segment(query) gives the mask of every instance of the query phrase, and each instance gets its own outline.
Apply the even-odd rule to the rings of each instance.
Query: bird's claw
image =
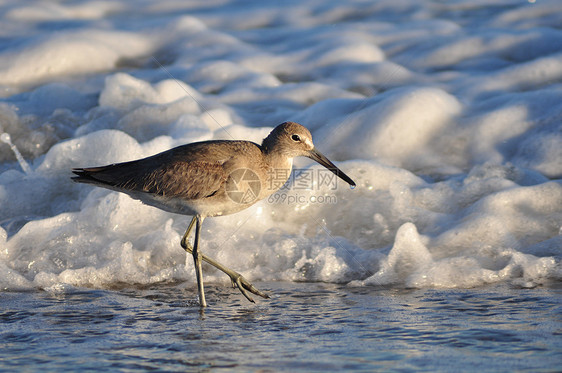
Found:
[[[270,298],[266,293],[262,292],[256,288],[246,279],[240,274],[229,269],[212,259],[202,254],[201,255],[201,259],[214,266],[229,276],[232,282],[232,286],[239,289],[240,291],[250,302],[255,303],[255,302],[249,294],[249,292],[267,299]],[[188,234],[190,227],[182,239],[180,243],[181,245],[187,252],[192,253],[193,248],[187,239]]]
[[[233,287],[237,287],[240,291],[250,302],[255,303],[253,299],[248,293],[248,291],[256,295],[260,296],[264,298],[271,298],[267,294],[261,291],[256,288],[247,280],[241,275],[237,274],[236,276],[232,276],[231,279]]]

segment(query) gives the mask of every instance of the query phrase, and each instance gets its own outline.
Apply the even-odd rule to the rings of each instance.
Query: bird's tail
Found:
[[[70,178],[75,182],[90,184],[107,187],[110,186],[115,186],[115,183],[111,182],[107,177],[103,177],[107,170],[108,171],[111,166],[102,166],[104,167],[81,168],[73,168],[72,171],[76,176]]]

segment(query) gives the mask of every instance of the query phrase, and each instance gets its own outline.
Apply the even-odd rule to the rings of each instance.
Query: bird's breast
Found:
[[[262,186],[263,190],[261,194],[261,198],[265,198],[278,191],[282,187],[284,186],[287,181],[290,177],[292,172],[292,159],[289,159],[285,162],[280,162],[274,165],[267,168],[266,173],[266,177],[262,181]]]

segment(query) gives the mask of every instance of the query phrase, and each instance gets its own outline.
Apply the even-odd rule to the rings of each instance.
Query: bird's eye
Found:
[[[293,135],[291,136],[293,137],[291,137],[293,141],[298,142],[301,140],[299,136],[300,135],[295,134]]]

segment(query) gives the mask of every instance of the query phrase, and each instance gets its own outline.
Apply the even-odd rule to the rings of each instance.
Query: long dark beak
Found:
[[[354,181],[336,166],[326,157],[324,155],[314,148],[306,156],[314,160],[331,171],[337,176],[348,183],[351,188],[355,188],[356,185]]]

